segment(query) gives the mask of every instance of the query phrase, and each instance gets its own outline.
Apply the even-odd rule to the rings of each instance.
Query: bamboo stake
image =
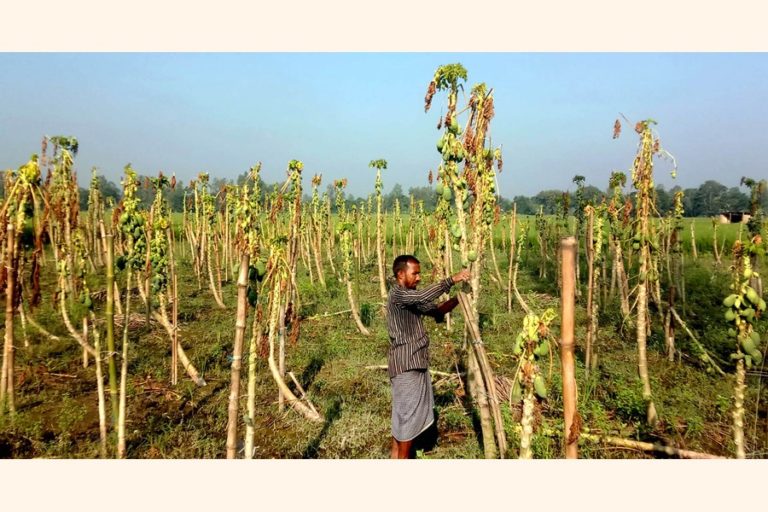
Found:
[[[110,401],[112,412],[112,424],[116,428],[118,421],[118,394],[117,373],[115,357],[116,353],[114,339],[114,308],[115,298],[119,296],[119,290],[116,294],[117,283],[114,278],[114,233],[111,231],[105,235],[105,230],[103,220],[100,224],[101,235],[106,241],[107,248],[106,253],[106,300],[105,311],[106,339],[108,363],[108,370],[110,394]],[[128,295],[130,291],[126,289],[126,303],[128,300]]]
[[[247,253],[241,255],[240,268],[237,283],[238,290],[237,299],[236,326],[231,369],[230,389],[228,411],[226,454],[227,459],[232,459],[236,457],[237,441],[237,425],[239,404],[240,376],[242,353],[247,317],[247,297],[248,275],[250,257]]]
[[[594,245],[594,208],[588,207],[587,212],[586,252],[588,269],[588,280],[586,309],[588,318],[585,353],[585,379],[588,379],[592,363],[593,337],[595,333],[594,325],[595,317],[593,313],[594,289],[595,278],[594,259],[595,252]],[[566,250],[565,241],[561,241],[561,249]]]
[[[9,221],[7,225],[6,236],[7,247],[5,256],[6,276],[6,295],[5,328],[2,374],[0,378],[0,415],[7,409],[13,415],[15,411],[14,388],[14,324],[13,315],[14,309],[13,304],[15,292],[15,269],[13,264],[16,241],[15,228],[13,221]]]
[[[126,454],[125,428],[126,414],[127,373],[128,339],[130,304],[130,294],[131,271],[129,266],[126,273],[126,297],[125,314],[122,343],[122,355],[118,414],[117,433],[118,437],[117,444],[117,458],[125,458]]]
[[[515,260],[515,249],[517,237],[516,236],[516,201],[513,205],[512,217],[510,221],[509,232],[509,256],[508,275],[507,298],[507,310],[510,314],[512,310],[513,284],[513,273],[516,269]]]
[[[506,455],[507,445],[502,416],[500,411],[493,373],[489,363],[485,349],[481,339],[480,333],[477,329],[477,323],[474,321],[469,298],[461,291],[457,293],[465,319],[465,322],[473,339],[471,344],[476,358],[487,396],[496,434],[500,458],[504,459]]]
[[[564,435],[565,457],[569,459],[578,458],[578,432],[571,430],[577,413],[577,390],[575,378],[575,371],[574,352],[576,343],[574,335],[575,281],[575,262],[576,240],[573,235],[561,240],[561,254],[563,285],[561,292],[561,350],[564,418]],[[592,219],[590,215],[590,225]]]

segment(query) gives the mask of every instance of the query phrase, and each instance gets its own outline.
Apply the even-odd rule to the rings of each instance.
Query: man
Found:
[[[434,418],[433,410],[434,400],[430,376],[428,371],[429,355],[429,341],[423,325],[422,316],[430,316],[439,321],[458,304],[458,299],[453,298],[437,306],[433,301],[446,292],[455,284],[471,278],[467,269],[421,290],[415,289],[421,280],[419,260],[409,254],[396,257],[392,269],[396,280],[390,291],[387,306],[387,320],[390,343],[388,358],[388,371],[392,388],[392,445],[391,458],[410,458],[414,439],[432,425]]]

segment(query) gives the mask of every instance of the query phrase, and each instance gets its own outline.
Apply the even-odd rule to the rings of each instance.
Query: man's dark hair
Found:
[[[420,264],[420,261],[415,257],[411,255],[401,255],[394,259],[392,270],[393,270],[393,274],[396,278],[400,271],[406,270],[408,263]]]

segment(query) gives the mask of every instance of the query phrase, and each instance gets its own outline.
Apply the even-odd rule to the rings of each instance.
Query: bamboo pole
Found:
[[[106,253],[106,300],[105,311],[106,339],[108,363],[108,370],[110,394],[110,401],[112,412],[112,424],[116,427],[118,423],[118,392],[117,373],[115,357],[114,328],[114,309],[115,297],[120,295],[115,293],[116,284],[114,277],[114,233],[111,231],[105,235],[105,230],[103,220],[100,224],[102,236],[106,241],[107,248]],[[126,294],[131,293],[128,290]],[[126,296],[126,304],[128,299]]]
[[[237,283],[238,291],[237,298],[236,327],[231,369],[230,390],[228,408],[226,455],[227,459],[236,458],[237,448],[237,425],[239,404],[240,376],[242,353],[247,317],[247,293],[249,264],[250,258],[248,254],[243,254],[241,257],[239,273]]]
[[[117,434],[117,458],[125,458],[126,452],[125,430],[126,410],[127,376],[128,336],[129,324],[131,271],[129,265],[126,275],[126,301],[124,313],[125,317],[123,329],[121,370],[118,411]]]
[[[592,363],[593,337],[595,333],[594,325],[595,315],[593,315],[594,287],[595,280],[594,257],[595,252],[594,245],[594,208],[590,207],[587,210],[586,252],[588,271],[588,277],[587,298],[586,307],[588,320],[585,352],[585,378],[588,378]],[[561,244],[561,249],[566,250],[566,244],[565,239]]]
[[[575,377],[574,351],[575,347],[574,327],[575,289],[575,261],[576,239],[572,235],[561,240],[561,255],[563,283],[561,294],[561,352],[563,392],[565,458],[570,459],[578,458],[578,431],[573,431],[572,428],[577,411],[577,391]]]
[[[478,367],[484,386],[485,395],[487,396],[488,404],[493,421],[500,458],[504,459],[506,455],[507,445],[503,422],[498,401],[498,395],[495,388],[495,381],[493,374],[476,322],[474,318],[470,301],[464,292],[458,292],[458,296],[465,319],[465,323],[468,327],[472,340],[471,344],[477,361]]]
[[[15,292],[15,284],[14,251],[16,239],[14,222],[7,223],[6,240],[7,244],[6,251],[6,290],[5,331],[2,374],[0,382],[0,414],[4,413],[5,407],[13,415],[15,411],[14,388],[14,322],[13,317],[14,309],[13,305]]]
[[[509,256],[508,273],[507,296],[507,310],[510,314],[512,310],[512,298],[514,293],[513,288],[513,273],[516,267],[515,262],[516,230],[516,218],[517,214],[516,201],[513,205],[513,209],[509,227]]]

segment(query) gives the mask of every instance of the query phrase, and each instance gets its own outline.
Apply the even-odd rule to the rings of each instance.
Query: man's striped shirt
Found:
[[[448,292],[453,285],[453,278],[449,277],[421,290],[410,290],[395,283],[390,290],[387,306],[387,321],[390,340],[390,346],[388,356],[388,371],[390,379],[408,370],[417,369],[427,369],[429,361],[429,341],[423,325],[422,315],[434,313],[437,307],[434,301],[443,294]]]

